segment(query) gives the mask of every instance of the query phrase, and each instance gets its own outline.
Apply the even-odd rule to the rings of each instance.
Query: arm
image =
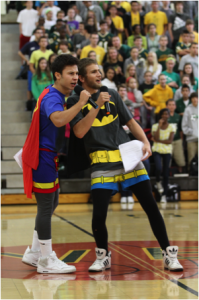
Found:
[[[140,125],[138,125],[136,121],[133,119],[132,119],[127,122],[126,126],[128,126],[131,132],[136,139],[144,143],[143,149],[143,157],[148,151],[148,156],[143,160],[145,160],[150,156],[152,155],[151,150],[150,144],[145,134]]]
[[[29,64],[29,60],[24,56],[20,50],[19,49],[18,54],[23,60],[27,62],[28,66]]]
[[[165,35],[165,34],[168,29],[168,24],[165,24],[164,26],[164,30],[163,35]]]
[[[153,93],[153,89],[149,90],[147,93],[146,92],[143,96],[144,101],[145,101],[151,105],[152,106],[156,107],[158,104],[158,103],[155,99],[154,101]]]
[[[155,135],[157,132],[154,134],[154,141],[159,143],[166,144],[168,145],[172,143],[174,136],[174,132],[171,132],[169,137],[170,138],[166,140],[162,140],[156,139]],[[159,134],[159,128],[158,130],[158,136]]]
[[[124,28],[125,34],[127,39],[129,36],[128,29],[126,28]],[[128,40],[127,43],[128,45]]]
[[[34,75],[35,71],[34,64],[33,63],[29,63],[29,68],[30,70]]]
[[[191,135],[193,131],[194,130],[190,127],[189,126],[189,118],[190,120],[189,114],[186,108],[183,116],[182,119],[182,130],[185,135]]]
[[[50,115],[50,119],[55,126],[57,127],[61,127],[65,125],[71,121],[79,112],[81,109],[87,102],[89,98],[90,97],[91,97],[90,93],[85,90],[83,90],[80,95],[80,98],[78,102],[73,106],[71,108],[64,111],[58,111],[54,112]]]
[[[172,43],[174,39],[172,31],[172,23],[169,23],[168,25],[168,29],[170,37],[171,37],[171,38]]]
[[[22,23],[19,23],[19,31],[21,35],[22,33]]]
[[[88,114],[76,124],[74,125],[73,130],[77,138],[83,138],[90,129],[100,109],[104,104],[107,100],[108,102],[111,96],[106,92],[101,92],[97,101],[95,102],[98,104],[98,108],[96,109],[92,108]],[[71,119],[71,120],[73,119],[75,115]]]

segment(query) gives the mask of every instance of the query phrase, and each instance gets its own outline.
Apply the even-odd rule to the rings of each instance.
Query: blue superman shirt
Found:
[[[39,165],[37,170],[33,170],[33,191],[41,193],[50,193],[55,191],[59,188],[58,173],[58,159],[56,151],[56,142],[58,134],[58,128],[54,125],[50,119],[50,115],[54,112],[59,111],[63,111],[65,102],[65,95],[60,92],[51,86],[46,87],[49,89],[49,93],[46,94],[41,102],[40,109],[40,125],[39,144],[39,148],[44,150],[39,150]]]

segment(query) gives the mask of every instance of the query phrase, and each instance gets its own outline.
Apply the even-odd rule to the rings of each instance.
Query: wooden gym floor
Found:
[[[95,245],[91,229],[92,204],[60,204],[52,218],[52,232],[53,248],[56,252],[58,257],[67,263],[76,265],[77,272],[72,274],[38,274],[35,268],[22,263],[21,259],[27,246],[31,245],[36,209],[35,205],[2,206],[1,233],[2,248],[1,253],[1,274],[2,278],[1,293],[1,299],[136,299],[198,299],[198,201],[183,201],[176,203],[158,204],[164,218],[171,245],[179,245],[179,259],[184,268],[184,272],[171,272],[163,269],[161,251],[149,225],[148,219],[138,203],[133,205],[114,203],[110,204],[107,221],[109,236],[109,248],[112,252],[112,269],[98,273],[89,273],[88,268],[95,259],[94,249]]]

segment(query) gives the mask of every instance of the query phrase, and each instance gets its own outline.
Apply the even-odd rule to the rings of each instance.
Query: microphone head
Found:
[[[100,88],[100,92],[108,92],[108,90],[107,86],[101,86]]]
[[[75,93],[78,95],[80,95],[81,91],[84,90],[80,85],[76,85],[74,89]]]

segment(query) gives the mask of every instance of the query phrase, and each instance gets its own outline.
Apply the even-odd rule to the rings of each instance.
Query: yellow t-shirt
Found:
[[[155,142],[154,142],[152,147],[152,151],[155,152],[162,153],[160,154],[165,154],[172,153],[172,144],[166,144]],[[172,124],[170,123],[168,127],[164,130],[160,129],[159,134],[159,139],[161,140],[165,140],[169,139],[170,133],[174,132],[175,135],[176,129],[176,124]],[[152,136],[157,131],[158,127],[159,124],[157,123],[152,126]]]
[[[156,31],[158,35],[162,35],[164,31],[164,25],[168,24],[168,22],[166,14],[164,12],[158,11],[157,13],[151,12],[147,13],[145,16],[144,20],[144,24],[147,25],[151,23],[153,23],[155,24],[157,28]]]
[[[195,37],[194,42],[197,43],[198,43],[198,33],[194,31],[193,33]],[[179,39],[179,42],[182,42],[182,34]]]
[[[113,17],[115,18],[111,18],[117,30],[118,29],[124,29],[124,25],[123,20],[121,17],[117,16]],[[122,45],[122,33],[118,33],[118,36],[120,39]]]
[[[127,12],[131,12],[131,7],[130,3],[126,1],[122,1],[120,5],[122,6],[120,7],[123,7],[126,11]],[[110,3],[112,4],[110,5],[115,5],[116,4],[115,1]]]
[[[32,63],[36,66],[34,67],[37,68],[39,59],[43,57],[47,60],[48,60],[50,55],[54,53],[52,50],[47,50],[44,52],[43,52],[39,49],[40,50],[36,50],[32,52],[30,59],[30,63]]]
[[[98,46],[95,48],[94,48],[89,45],[84,47],[83,48],[81,52],[80,59],[85,58],[87,57],[89,52],[92,51],[94,51],[96,54],[96,59],[98,64],[101,65],[102,65],[103,60],[105,53],[105,52],[104,48],[103,48],[99,46]]]
[[[131,13],[131,22],[132,20],[131,25],[134,26],[136,24],[140,24],[140,15],[138,11],[135,15],[132,11]]]

